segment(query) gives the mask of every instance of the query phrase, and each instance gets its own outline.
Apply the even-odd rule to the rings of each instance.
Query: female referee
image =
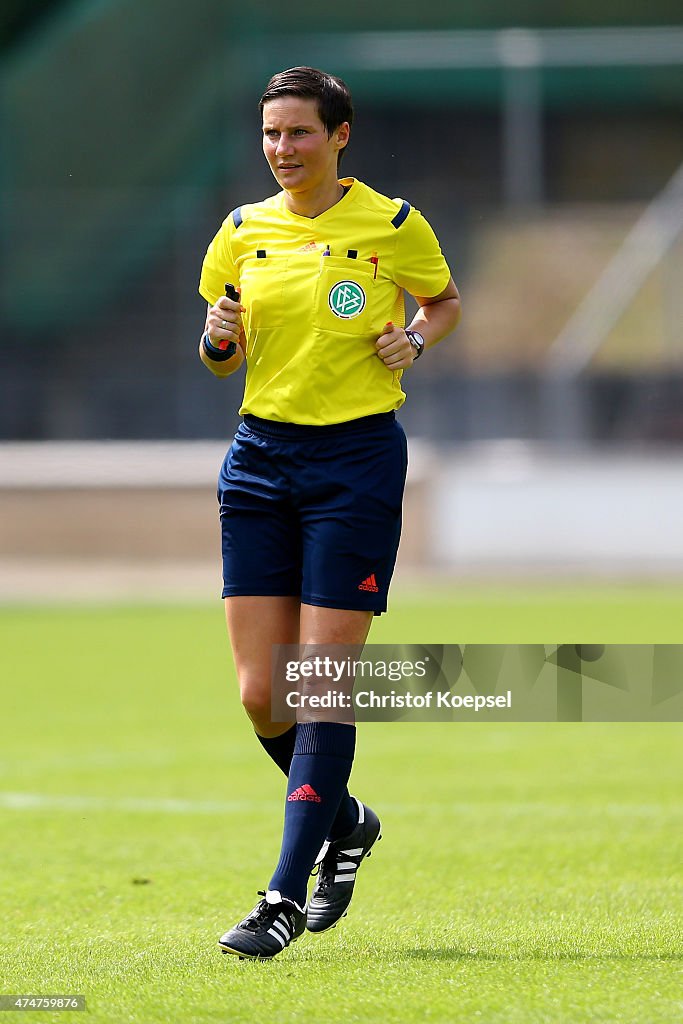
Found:
[[[199,289],[209,306],[199,349],[200,359],[216,376],[225,377],[247,363],[241,423],[221,469],[219,489],[226,617],[243,703],[262,747],[288,777],[282,852],[266,893],[251,913],[219,939],[221,950],[243,957],[271,959],[305,931],[320,932],[334,926],[350,904],[357,869],[381,833],[377,815],[346,790],[355,749],[355,726],[338,722],[308,720],[294,725],[271,722],[271,652],[274,644],[365,644],[373,615],[384,612],[400,535],[402,499],[407,461],[405,436],[394,414],[406,398],[401,388],[401,373],[456,326],[460,313],[459,295],[432,228],[407,201],[386,198],[355,178],[338,178],[338,165],[350,136],[354,108],[345,82],[317,69],[298,67],[274,75],[260,101],[264,155],[281,190],[270,198],[235,209],[225,220],[205,253]],[[419,309],[408,328],[404,329],[403,289],[415,297]],[[318,853],[323,854],[314,891],[307,905],[307,884]],[[225,283],[237,287],[238,300],[226,296]]]

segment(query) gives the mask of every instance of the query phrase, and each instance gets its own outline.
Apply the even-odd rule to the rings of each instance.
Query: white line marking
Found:
[[[281,806],[280,801],[202,801],[167,798],[113,798],[90,796],[49,795],[32,793],[0,792],[0,808],[10,810],[55,810],[76,812],[81,811],[121,811],[147,813],[152,812],[174,814],[236,814],[251,810],[278,810]]]
[[[606,815],[613,818],[642,819],[656,818],[665,820],[679,815],[678,808],[671,802],[645,804],[611,803],[607,805],[542,801],[509,802],[474,799],[470,802],[433,801],[429,803],[381,804],[381,811],[386,814],[413,817],[417,814],[436,815],[442,821],[467,817],[480,817],[494,812],[505,819],[542,814],[546,820],[580,816],[582,820],[603,819]],[[71,812],[94,811],[181,814],[241,814],[251,811],[281,813],[282,800],[246,800],[232,801],[179,799],[159,797],[111,797],[80,795],[69,795],[0,791],[0,809],[21,811],[44,810]],[[355,851],[340,851],[341,854],[356,855]]]

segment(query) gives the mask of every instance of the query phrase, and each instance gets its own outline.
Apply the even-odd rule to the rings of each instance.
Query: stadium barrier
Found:
[[[565,450],[514,441],[482,443],[443,449],[414,440],[411,444],[403,539],[399,556],[399,571],[462,574],[544,574],[676,577],[683,573],[683,479],[680,456],[668,450],[597,449]],[[171,443],[25,443],[0,445],[0,572],[11,569],[16,582],[22,566],[46,579],[57,564],[67,589],[69,567],[133,566],[136,579],[144,580],[144,569],[170,565],[207,567],[206,579],[218,573],[220,541],[214,494],[217,471],[224,454],[223,441]],[[6,583],[0,593],[4,601],[12,597],[12,585]]]

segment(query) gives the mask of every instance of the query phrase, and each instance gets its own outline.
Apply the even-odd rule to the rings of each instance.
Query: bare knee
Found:
[[[271,725],[271,703],[270,680],[265,681],[261,678],[248,675],[240,678],[240,694],[242,705],[258,732],[265,735],[264,729]]]

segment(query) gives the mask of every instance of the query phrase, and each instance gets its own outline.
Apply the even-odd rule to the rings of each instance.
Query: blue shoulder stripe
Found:
[[[406,219],[411,209],[410,204],[404,200],[400,209],[391,222],[394,228],[398,229]]]
[[[241,207],[237,207],[232,213],[232,218],[234,223],[235,229],[239,228],[243,221]]]

